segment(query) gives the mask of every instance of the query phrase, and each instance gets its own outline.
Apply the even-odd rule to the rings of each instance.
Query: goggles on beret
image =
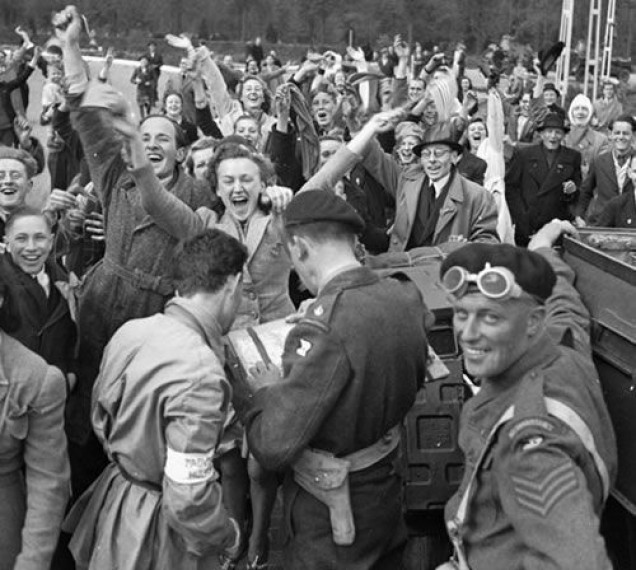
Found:
[[[442,279],[442,285],[448,293],[456,297],[460,297],[465,294],[470,284],[474,283],[482,294],[490,299],[499,300],[503,300],[511,298],[519,298],[524,292],[517,282],[513,274],[508,268],[502,267],[493,267],[487,262],[484,269],[475,274],[469,272],[464,268],[460,266],[453,266],[446,271]]]

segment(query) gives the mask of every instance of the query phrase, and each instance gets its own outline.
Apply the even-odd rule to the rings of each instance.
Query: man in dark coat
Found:
[[[351,206],[331,192],[310,189],[295,196],[285,213],[287,242],[295,268],[308,288],[318,296],[286,338],[282,373],[275,367],[257,366],[253,373],[257,380],[271,379],[275,381],[249,397],[236,381],[235,406],[246,428],[250,450],[262,465],[268,469],[287,472],[283,494],[287,516],[293,530],[284,550],[285,567],[311,570],[345,568],[399,569],[406,537],[401,508],[401,479],[395,468],[398,436],[394,427],[401,424],[425,375],[427,346],[424,324],[426,309],[414,285],[399,279],[382,279],[355,260],[355,235],[360,232],[364,223]],[[300,482],[307,471],[300,468],[309,450],[321,450],[312,455],[330,456],[351,461],[348,480],[355,535],[340,543],[339,525],[332,526],[329,508]],[[371,460],[359,465],[360,451]],[[311,481],[321,480],[320,469],[311,476]],[[344,507],[347,499],[339,498],[338,507]]]
[[[635,192],[631,187],[628,191],[624,192],[621,196],[617,196],[609,201],[601,212],[596,220],[596,226],[604,227],[623,228],[636,228],[636,209]]]
[[[636,176],[636,157],[631,156],[628,168],[628,179],[621,194],[607,201],[597,218],[594,225],[604,227],[627,228],[636,228],[636,192],[635,188]]]
[[[567,130],[561,115],[553,113],[548,115],[537,129],[542,139],[538,144],[518,149],[506,174],[506,197],[515,229],[515,237],[517,245],[525,246],[529,242],[530,236],[553,218],[571,220],[570,205],[576,198],[581,182],[581,156],[579,152],[561,145]]]
[[[465,150],[462,154],[456,166],[458,173],[465,178],[483,187],[487,165],[486,161],[476,156],[467,150]]]
[[[154,100],[158,102],[158,89],[159,79],[161,72],[161,68],[163,65],[163,57],[157,50],[156,42],[152,41],[147,44],[147,51],[145,56],[148,60],[149,66],[154,78]]]
[[[66,273],[49,256],[53,243],[53,235],[49,219],[37,210],[25,207],[14,212],[6,222],[6,235],[7,253],[0,257],[0,274],[12,293],[20,313],[21,327],[11,335],[46,360],[48,364],[56,366],[67,375],[73,367],[77,334],[73,316],[75,309],[74,301]]]

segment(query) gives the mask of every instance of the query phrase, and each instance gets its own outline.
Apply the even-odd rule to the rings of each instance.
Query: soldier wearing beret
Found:
[[[395,468],[400,425],[411,406],[425,373],[427,344],[424,326],[426,309],[414,284],[393,278],[381,279],[355,257],[356,236],[363,228],[362,220],[350,205],[330,191],[310,190],[296,195],[285,212],[286,238],[292,261],[303,282],[316,297],[288,335],[284,348],[282,373],[270,366],[260,365],[251,373],[261,381],[275,381],[251,395],[236,386],[234,402],[246,428],[250,450],[266,469],[287,472],[283,492],[288,539],[283,552],[286,569],[399,568],[406,535],[401,506],[401,480]],[[338,510],[350,500],[350,518],[331,517],[331,508],[308,490],[300,468],[308,453],[325,461],[348,466],[341,486],[348,484],[348,493],[331,506]],[[331,477],[328,470],[317,470],[309,483]],[[338,534],[342,520],[349,523],[346,536]]]
[[[469,244],[449,255],[441,265],[440,278],[453,299],[455,331],[463,351],[466,371],[481,381],[481,390],[463,407],[459,440],[466,457],[466,469],[460,488],[446,506],[447,526],[455,547],[455,560],[441,567],[477,570],[544,569],[610,570],[611,566],[599,528],[599,517],[616,474],[615,438],[591,357],[586,329],[588,316],[571,284],[573,274],[549,247],[562,232],[574,233],[574,228],[567,222],[555,221],[541,229],[530,244],[531,251],[508,245]]]

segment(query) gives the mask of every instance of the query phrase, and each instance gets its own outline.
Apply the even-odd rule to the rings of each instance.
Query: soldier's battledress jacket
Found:
[[[446,520],[454,518],[462,495],[493,427],[508,410],[513,415],[497,429],[482,462],[471,490],[467,517],[460,534],[471,570],[587,570],[611,570],[604,543],[599,533],[600,513],[616,473],[617,458],[614,434],[584,334],[586,312],[576,292],[568,282],[573,273],[549,250],[538,250],[549,258],[557,273],[557,283],[553,296],[547,301],[548,327],[540,340],[500,377],[484,380],[481,391],[463,407],[459,443],[466,456],[466,471],[459,491],[446,506]],[[562,340],[577,350],[564,346]]]
[[[417,390],[425,375],[427,348],[424,324],[426,309],[416,288],[412,283],[391,278],[381,279],[368,268],[354,267],[335,275],[323,288],[304,317],[288,335],[283,356],[283,380],[257,391],[247,409],[239,405],[237,409],[244,420],[251,452],[265,468],[281,471],[287,469],[306,447],[322,450],[341,457],[372,445],[391,428],[400,424],[413,404]],[[350,546],[337,546],[333,543],[328,508],[286,477],[284,496],[288,535],[284,552],[285,568],[326,569],[356,569],[390,567],[380,565],[391,552],[397,552],[407,539],[401,512],[401,481],[393,465],[395,457],[388,456],[373,466],[350,475],[351,500],[357,540]]]

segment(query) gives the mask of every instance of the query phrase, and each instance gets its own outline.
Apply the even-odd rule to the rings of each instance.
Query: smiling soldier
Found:
[[[481,390],[462,409],[459,442],[467,461],[461,488],[446,506],[447,526],[455,547],[455,560],[437,570],[507,570],[513,568],[563,570],[609,570],[611,566],[600,531],[600,515],[616,473],[616,452],[614,436],[596,372],[590,356],[587,313],[572,285],[573,273],[550,248],[562,233],[575,233],[570,223],[556,220],[539,230],[526,249],[505,245],[469,244],[447,256],[440,268],[441,283],[452,299],[454,314],[453,322],[467,372],[481,381]]]

